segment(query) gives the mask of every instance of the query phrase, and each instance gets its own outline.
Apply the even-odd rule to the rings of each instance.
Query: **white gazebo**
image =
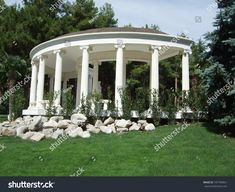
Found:
[[[139,28],[103,28],[83,31],[67,34],[43,43],[37,46],[31,51],[30,56],[32,60],[32,70],[29,108],[23,111],[23,115],[46,115],[45,105],[46,103],[44,94],[45,84],[45,76],[50,77],[50,86],[49,90],[60,93],[54,103],[56,107],[61,108],[61,91],[67,88],[67,83],[69,79],[77,79],[76,96],[76,104],[75,108],[79,106],[82,96],[86,97],[90,91],[99,91],[100,88],[98,78],[99,66],[105,61],[116,61],[116,69],[115,86],[115,104],[118,109],[122,109],[119,89],[124,87],[126,82],[126,64],[130,61],[143,61],[150,64],[151,68],[150,77],[150,89],[159,91],[159,61],[181,54],[182,56],[182,91],[189,91],[190,87],[189,72],[189,63],[190,45],[192,41],[188,39],[180,37],[176,37],[156,30]]]

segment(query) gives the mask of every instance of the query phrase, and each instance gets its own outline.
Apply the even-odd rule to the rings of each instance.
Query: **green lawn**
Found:
[[[82,139],[78,138],[65,141],[52,153],[49,149],[50,145],[55,140],[47,140],[37,143],[29,141],[24,141],[18,138],[14,138],[0,137],[0,144],[4,144],[7,148],[0,153],[0,175],[5,176],[68,176],[73,174],[80,168],[84,169],[83,176],[235,176],[235,138],[225,138],[221,135],[218,135],[208,131],[201,123],[191,125],[183,132],[177,136],[157,153],[154,149],[154,145],[158,143],[178,126],[162,126],[153,132],[133,132],[122,135],[108,135],[102,134],[94,135],[89,139]]]

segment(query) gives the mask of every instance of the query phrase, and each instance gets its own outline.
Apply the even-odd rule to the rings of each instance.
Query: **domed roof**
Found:
[[[158,30],[152,29],[141,28],[127,27],[112,27],[108,28],[99,28],[86,30],[70,33],[66,34],[62,36],[59,37],[62,37],[74,35],[85,34],[93,33],[97,33],[114,32],[128,32],[145,33],[162,34],[168,35],[168,34]]]

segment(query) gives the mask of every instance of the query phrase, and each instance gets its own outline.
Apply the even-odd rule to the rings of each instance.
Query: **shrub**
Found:
[[[20,89],[16,91],[13,95],[13,111],[14,117],[15,119],[22,116],[22,110],[25,109],[27,102],[26,98],[24,94],[24,90],[22,89]]]
[[[160,100],[159,101],[159,105],[160,105],[163,112],[167,113],[168,117],[168,124],[174,124],[175,122],[175,117],[178,110],[177,105],[175,102],[175,98],[177,97],[177,93],[172,89],[170,90],[165,90],[161,92]]]
[[[152,99],[151,107],[153,121],[155,125],[155,126],[159,125],[161,117],[161,113],[159,105],[159,101],[158,94],[156,90],[155,90],[151,93]]]
[[[59,93],[55,92],[51,92],[47,93],[45,97],[46,99],[47,101],[48,99],[48,106],[46,108],[46,114],[49,118],[55,115],[56,113],[56,107],[54,105],[55,99],[58,97]]]
[[[63,109],[63,115],[65,118],[69,118],[73,113],[74,107],[74,98],[72,94],[72,90],[70,89],[65,91],[64,91],[62,95],[63,100],[62,104],[63,103],[62,105]]]

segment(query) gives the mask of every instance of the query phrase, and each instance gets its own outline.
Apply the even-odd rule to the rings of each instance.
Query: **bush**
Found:
[[[175,98],[177,98],[178,94],[172,89],[170,90],[168,90],[162,91],[159,102],[159,104],[163,112],[167,113],[168,117],[168,124],[174,124],[175,122],[175,117],[178,110],[177,104],[175,102]]]
[[[46,108],[46,114],[49,118],[55,115],[56,113],[56,107],[54,105],[55,99],[58,97],[59,93],[54,92],[51,92],[47,93],[45,97],[47,101],[48,100],[49,101],[48,106]]]
[[[65,118],[71,118],[69,117],[73,114],[74,106],[74,98],[72,94],[72,90],[71,89],[67,89],[69,90],[63,91],[62,98],[63,98],[62,105],[63,109],[63,113],[62,113]]]
[[[13,107],[14,105],[13,109],[14,119],[15,119],[22,116],[22,110],[26,108],[27,102],[26,98],[24,94],[24,90],[22,89],[20,89],[16,91],[13,95]]]
[[[156,90],[154,90],[151,94],[153,100],[152,101],[151,105],[150,109],[151,107],[153,121],[155,125],[155,126],[159,125],[161,117],[161,111],[159,105],[159,101],[158,94]]]

